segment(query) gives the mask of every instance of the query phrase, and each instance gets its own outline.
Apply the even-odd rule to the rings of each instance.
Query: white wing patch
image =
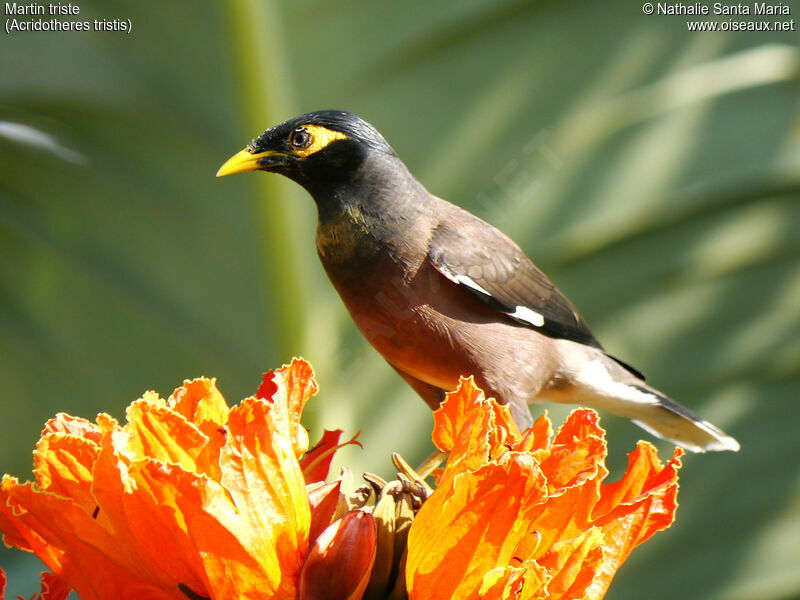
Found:
[[[464,285],[487,296],[491,297],[491,294],[485,289],[470,278],[464,275],[456,273],[443,265],[438,265],[432,262],[433,266],[443,275],[448,279],[453,282],[460,285]]]
[[[492,294],[469,277],[465,275],[456,273],[444,265],[438,265],[432,262],[433,266],[443,275],[448,279],[456,284],[463,285],[486,296],[491,298]],[[510,317],[527,323],[536,327],[540,327],[544,326],[545,320],[542,315],[524,306],[517,306],[513,312],[506,312]]]
[[[524,321],[536,327],[542,327],[544,324],[544,317],[540,314],[524,306],[517,306],[513,313],[508,313],[510,317]]]
[[[464,275],[456,275],[456,282],[471,288],[475,290],[488,296],[492,296],[489,292],[470,278]]]

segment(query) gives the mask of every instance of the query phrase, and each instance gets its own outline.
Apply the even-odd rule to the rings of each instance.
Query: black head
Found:
[[[245,171],[260,170],[280,173],[296,181],[314,193],[317,189],[353,179],[368,156],[374,153],[395,157],[395,153],[376,129],[356,115],[342,111],[327,110],[309,113],[291,119],[268,129],[245,148],[226,162],[217,173],[217,177]]]

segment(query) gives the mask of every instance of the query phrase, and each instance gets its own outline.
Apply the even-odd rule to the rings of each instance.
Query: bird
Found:
[[[737,440],[645,382],[643,373],[605,351],[575,307],[508,236],[473,214],[430,193],[410,171],[376,128],[349,111],[323,110],[298,116],[269,128],[218,168],[217,177],[248,171],[264,171],[284,175],[306,189],[317,206],[316,248],[322,264],[359,331],[395,371],[435,410],[463,376],[472,376],[487,395],[508,406],[520,431],[533,425],[529,403],[550,402],[584,405],[627,418],[654,435],[694,452],[739,450]]]

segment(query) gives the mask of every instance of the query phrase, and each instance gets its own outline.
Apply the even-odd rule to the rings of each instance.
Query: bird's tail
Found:
[[[578,376],[557,392],[544,395],[539,399],[564,403],[581,404],[600,409],[631,420],[650,433],[691,451],[698,452],[731,450],[738,451],[741,447],[735,439],[693,412],[645,383],[606,358],[585,362]]]
[[[720,429],[680,404],[651,387],[643,385],[632,385],[633,388],[656,399],[652,404],[642,404],[637,407],[636,414],[631,416],[632,421],[655,436],[665,439],[694,452],[717,451],[738,451],[740,447],[739,443]]]

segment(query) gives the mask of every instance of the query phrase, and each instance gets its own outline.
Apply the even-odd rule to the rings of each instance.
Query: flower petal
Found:
[[[325,430],[321,439],[317,444],[306,452],[300,460],[300,465],[303,472],[304,478],[307,484],[319,482],[323,481],[327,478],[335,451],[344,446],[353,444],[362,447],[361,443],[357,441],[360,432],[356,434],[353,438],[342,444],[338,444],[342,431],[337,429],[332,431]]]
[[[215,379],[203,378],[184,381],[183,386],[175,390],[168,400],[168,405],[195,425],[208,436],[209,430],[225,424],[227,420],[229,409],[223,397],[217,388]]]
[[[20,485],[16,478],[5,475],[0,486],[0,529],[3,533],[3,541],[9,547],[16,547],[26,551],[35,553],[48,567],[55,571],[60,568],[63,552],[53,547],[49,546],[45,539],[36,531],[38,522],[20,503],[10,496],[8,491]]]
[[[230,410],[221,394],[216,387],[216,379],[199,378],[192,380],[187,380],[182,387],[175,390],[168,400],[168,406],[192,423],[206,436],[207,441],[201,452],[195,456],[195,460],[199,471],[206,473],[211,477],[218,481],[220,477],[219,468],[219,452],[224,445],[227,432],[225,426]]]
[[[493,415],[481,390],[475,384],[472,377],[468,379],[461,378],[458,388],[454,392],[447,394],[445,399],[434,413],[434,425],[433,440],[437,447],[444,452],[449,452],[450,456],[441,475],[437,478],[438,486],[447,486],[447,479],[462,471],[478,468],[488,462],[491,452],[490,434],[493,426]]]
[[[259,387],[256,396],[272,403],[278,403],[286,413],[286,432],[293,440],[295,455],[299,458],[308,448],[308,436],[306,431],[300,423],[301,414],[307,400],[318,391],[311,365],[303,359],[294,358],[290,364],[264,374],[262,383]]]
[[[547,600],[548,596],[546,592],[547,572],[534,561],[526,561],[522,566],[518,567],[507,566],[503,567],[498,567],[487,572],[484,577],[478,596],[481,600],[498,600],[521,599],[528,600]]]
[[[115,443],[117,450],[132,460],[142,459],[146,457],[163,462],[178,464],[188,471],[195,470],[198,458],[208,441],[207,437],[192,423],[179,413],[167,407],[164,401],[154,395],[146,395],[141,399],[133,402],[125,412],[129,423],[123,428],[123,432],[115,433]]]
[[[467,423],[471,423],[475,412],[472,406],[482,403],[485,399],[483,392],[476,385],[473,377],[466,378],[462,377],[455,391],[446,394],[445,400],[441,403],[438,409],[434,411],[434,423],[433,442],[441,451],[448,452],[453,449],[459,436],[465,430]]]
[[[34,471],[38,486],[42,490],[71,498],[87,512],[93,511],[96,504],[91,488],[93,477],[92,472],[93,466],[99,452],[99,446],[90,440],[70,434],[62,433],[50,433],[44,435],[37,444],[34,454]]]
[[[575,538],[591,526],[593,510],[600,496],[601,481],[609,474],[604,464],[606,455],[605,432],[598,426],[596,412],[578,409],[572,412],[559,429],[550,447],[534,453],[547,480],[548,498],[546,503],[528,507],[525,518],[536,524],[536,529],[540,537],[536,550],[531,557],[537,559],[560,540]]]
[[[47,422],[41,436],[43,436],[49,433],[62,433],[74,435],[94,442],[99,444],[101,437],[101,433],[99,427],[93,423],[82,418],[74,417],[64,413],[58,413],[55,417]]]
[[[177,523],[163,532],[162,543],[175,550],[175,556],[171,571],[176,584],[180,583],[199,595],[212,595],[218,598],[252,598],[263,594],[278,598],[293,598],[294,586],[291,580],[282,583],[280,571],[281,566],[276,556],[276,538],[271,531],[255,530],[251,520],[243,518],[227,491],[215,481],[184,472],[176,465],[142,464],[135,476],[153,492],[153,502],[168,508],[162,514],[167,518],[170,510],[178,517]],[[162,521],[157,512],[151,512],[153,520],[161,526]],[[176,569],[182,565],[183,575]]]
[[[551,598],[585,598],[586,590],[604,566],[603,559],[603,549],[604,537],[599,528],[594,527],[582,532],[576,537],[558,542],[541,558],[536,562],[547,571],[547,592]]]
[[[316,485],[308,491],[308,495],[311,513],[311,518],[309,536],[309,540],[313,542],[335,519],[338,507],[346,503],[341,494],[341,480],[337,480],[326,484]]]
[[[521,434],[521,439],[513,448],[518,451],[527,451],[531,452],[543,450],[549,447],[553,434],[553,430],[551,422],[547,415],[547,411],[544,411],[542,415],[537,419],[532,427]]]
[[[263,375],[262,382],[257,391],[256,396],[273,402],[276,393],[280,393],[281,401],[286,404],[293,423],[299,424],[301,415],[306,402],[310,397],[317,393],[318,387],[314,379],[313,369],[308,362],[300,358],[293,358],[289,365],[285,365],[278,369],[269,371]]]
[[[41,591],[37,600],[66,600],[72,588],[62,579],[53,573],[47,572],[42,572],[40,580],[41,584]]]
[[[18,484],[12,477],[3,479],[1,500],[13,509],[15,525],[27,539],[31,548],[52,572],[69,582],[83,600],[104,600],[108,598],[131,599],[145,597],[157,600],[183,600],[173,582],[167,580],[156,571],[133,572],[122,566],[132,559],[125,554],[127,550],[113,534],[103,529],[93,518],[67,499],[50,493],[38,491],[30,483]]]
[[[265,545],[266,559],[275,564],[270,576],[270,585],[276,589],[281,585],[292,587],[297,579],[307,549],[310,524],[310,508],[301,471],[294,452],[293,438],[286,436],[288,425],[286,418],[288,393],[274,394],[272,405],[264,399],[248,398],[230,412],[228,423],[228,439],[220,454],[221,480],[239,511],[239,517],[256,538],[262,539],[261,543],[251,540],[256,547]]]
[[[210,586],[203,572],[203,565],[187,525],[186,506],[179,503],[177,496],[186,490],[177,488],[183,477],[206,483],[206,479],[196,474],[188,472],[177,465],[168,465],[148,458],[130,464],[119,456],[109,444],[103,449],[95,467],[94,491],[98,504],[95,520],[114,534],[117,546],[122,539],[127,543],[121,548],[103,546],[110,558],[130,571],[152,580],[162,581],[165,587],[175,587],[181,582],[194,590],[204,590]],[[222,506],[222,498],[231,503],[225,494],[218,501]]]
[[[541,456],[542,470],[548,475],[548,485],[552,494],[558,493],[558,490],[579,484],[590,478],[604,478],[607,474],[604,464],[607,453],[604,430],[599,426],[599,416],[593,411],[578,408],[572,412],[559,429],[547,454]]]
[[[674,520],[677,507],[677,495],[678,487],[677,472],[680,467],[683,450],[676,448],[672,460],[662,469],[655,448],[647,442],[640,442],[630,456],[628,471],[620,482],[603,486],[601,493],[601,500],[595,510],[595,523],[602,528],[605,540],[603,562],[605,566],[587,590],[586,600],[598,600],[603,597],[616,571],[626,559],[634,547],[644,542],[657,532],[670,526]],[[620,502],[611,509],[615,501]]]
[[[628,456],[628,467],[624,476],[619,482],[603,485],[600,501],[594,510],[594,517],[599,518],[612,512],[614,508],[620,505],[635,502],[640,496],[664,485],[677,489],[677,470],[681,465],[680,457],[684,454],[682,450],[676,450],[671,461],[666,468],[662,468],[655,449],[652,445],[646,442],[638,442],[636,449]]]
[[[451,487],[440,487],[423,505],[416,517],[409,534],[406,576],[410,595],[416,600],[439,598],[467,598],[477,593],[482,585],[484,574],[498,566],[509,564],[514,557],[515,549],[531,532],[523,514],[526,507],[537,505],[546,498],[546,483],[540,471],[531,458],[522,454],[509,452],[500,463],[490,463],[473,472],[468,471],[460,473],[453,478]]]

